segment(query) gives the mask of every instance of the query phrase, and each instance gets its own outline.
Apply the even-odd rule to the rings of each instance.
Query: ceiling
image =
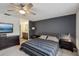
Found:
[[[78,8],[79,4],[75,3],[33,3],[34,7],[33,6],[34,12],[37,14],[35,15],[31,15],[31,14],[26,16],[25,18],[27,18],[32,21],[37,21],[46,19],[56,17],[62,16],[66,15],[75,14]],[[9,8],[9,4],[0,4],[0,16],[2,14],[3,15],[6,11],[7,13],[7,11]],[[16,13],[13,12],[14,15],[10,16],[5,16],[7,17],[20,17],[20,15],[18,15],[16,16]]]
[[[33,21],[43,20],[46,19],[56,17],[67,15],[73,14],[76,13],[77,10],[79,5],[74,3],[42,3],[40,4],[34,4],[34,7],[37,9],[36,14],[38,15],[33,15],[29,16],[29,19]]]
[[[5,18],[7,17],[8,18],[18,18],[20,16],[17,15],[16,17],[16,13],[12,12],[9,14],[14,14],[12,16],[8,16],[4,15],[4,13],[8,13],[7,10],[11,7],[9,5],[11,4],[5,3],[0,3],[0,18],[1,16]]]

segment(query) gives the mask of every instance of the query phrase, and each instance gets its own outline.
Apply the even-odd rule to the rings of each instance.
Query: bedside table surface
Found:
[[[65,49],[72,51],[73,51],[73,48],[76,48],[75,44],[73,42],[69,42],[65,41],[62,39],[60,39],[59,42],[59,47]]]

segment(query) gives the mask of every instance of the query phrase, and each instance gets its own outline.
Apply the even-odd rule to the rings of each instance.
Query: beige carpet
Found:
[[[77,52],[72,52],[68,50],[64,49],[59,49],[57,56],[77,56]]]
[[[22,51],[20,51],[18,46],[14,46],[6,49],[0,50],[0,56],[28,56],[28,54],[26,54]]]
[[[30,56],[28,54],[24,53],[24,52],[19,50],[19,46],[14,46],[9,48],[1,50],[0,51],[0,56]],[[73,56],[77,55],[76,52],[71,52],[67,50],[63,49],[59,49],[57,56]]]

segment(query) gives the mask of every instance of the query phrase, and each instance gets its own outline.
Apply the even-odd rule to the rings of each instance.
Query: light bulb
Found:
[[[20,15],[21,14],[25,14],[25,11],[23,10],[19,10]]]

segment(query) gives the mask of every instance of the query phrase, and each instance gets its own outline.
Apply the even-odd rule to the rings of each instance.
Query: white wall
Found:
[[[24,32],[28,33],[28,20],[24,19],[20,19],[21,31],[21,39],[22,37],[22,33]]]
[[[19,35],[20,31],[20,23],[19,25],[20,21],[19,18],[10,16],[0,15],[0,22],[6,23],[10,23],[13,24],[13,33],[7,33],[8,36],[15,35]]]
[[[76,45],[78,49],[78,56],[79,54],[79,9],[76,14]]]

